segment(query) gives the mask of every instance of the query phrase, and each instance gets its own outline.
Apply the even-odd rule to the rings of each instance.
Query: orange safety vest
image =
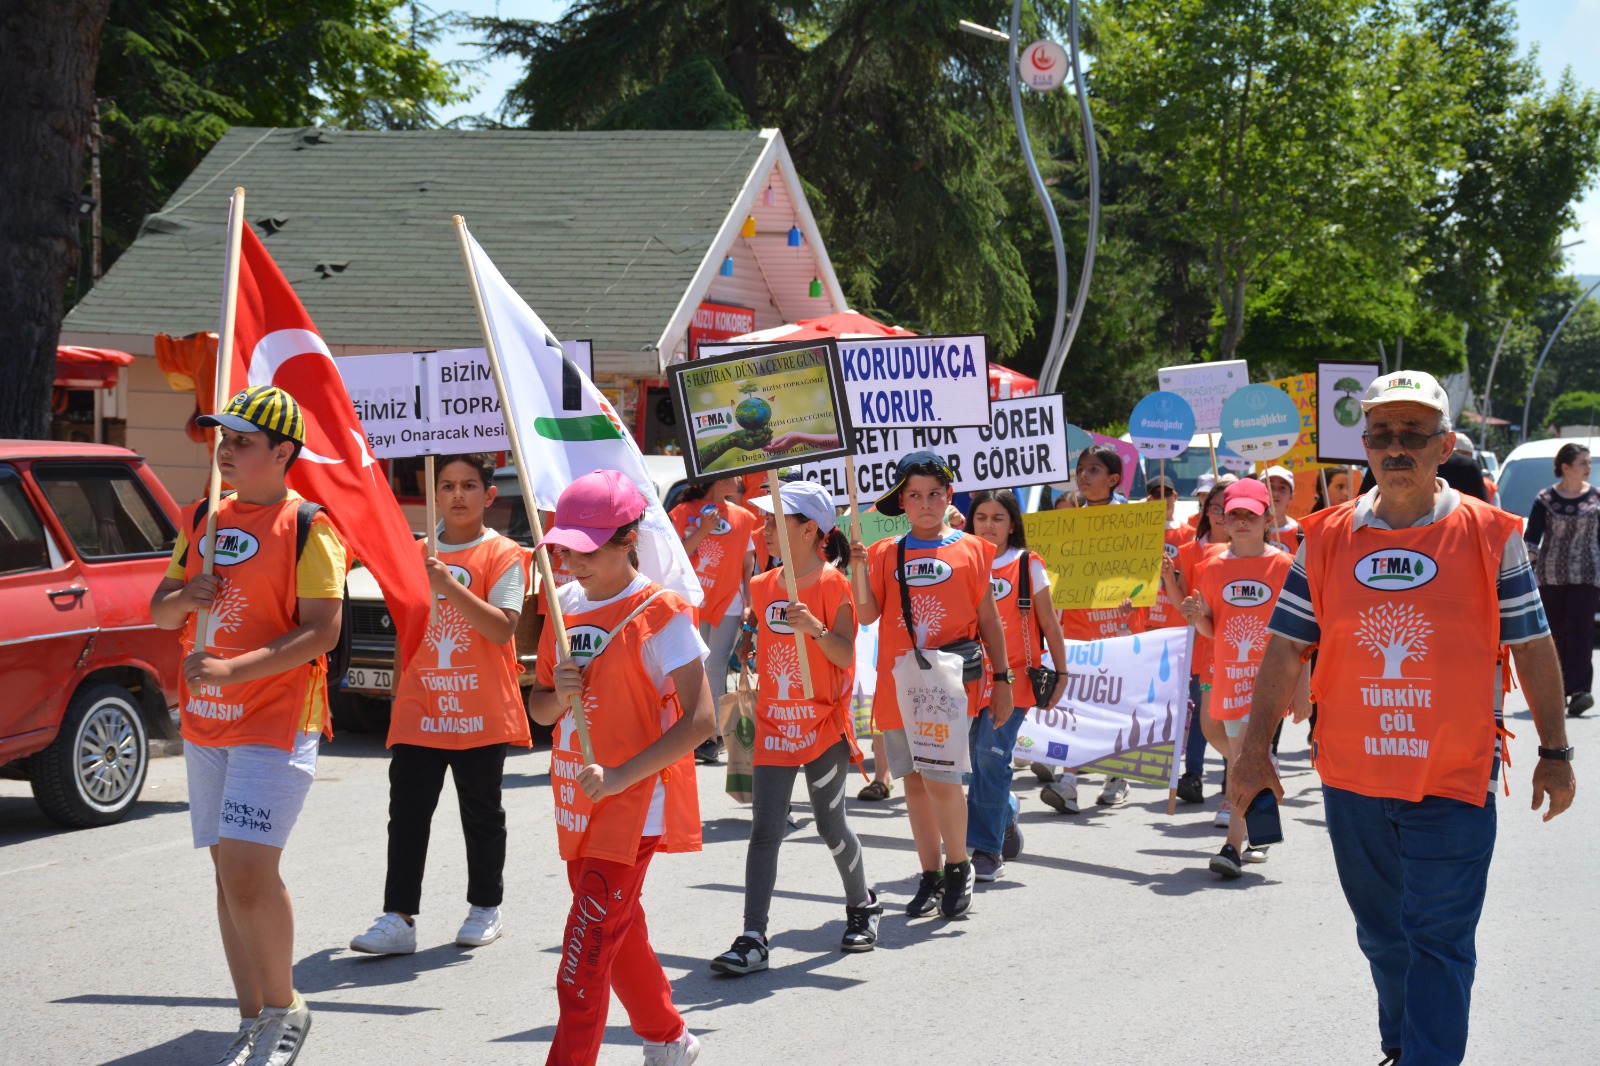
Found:
[[[744,562],[751,543],[755,520],[743,507],[729,505],[725,501],[716,503],[717,515],[714,526],[688,557],[704,591],[704,603],[697,610],[698,619],[714,625],[720,623],[741,588]],[[681,538],[706,502],[702,500],[678,505],[669,514]]]
[[[1313,609],[1322,633],[1311,691],[1318,706],[1316,768],[1326,784],[1370,796],[1416,801],[1426,796],[1446,797],[1481,806],[1487,799],[1499,730],[1495,713],[1501,656],[1497,580],[1506,541],[1518,528],[1518,518],[1462,494],[1457,508],[1441,521],[1408,529],[1353,528],[1353,503],[1309,515],[1304,524],[1305,562]]]
[[[1302,526],[1291,518],[1285,527],[1274,531],[1283,550],[1292,558],[1296,553],[1302,537]]]
[[[217,508],[217,560],[214,573],[222,582],[209,614],[203,649],[224,659],[257,649],[299,627],[297,584],[297,513],[302,498],[292,493],[280,503],[265,505],[242,503],[232,496],[224,497]],[[322,724],[331,737],[327,707],[325,657],[321,657],[261,679],[222,686],[204,686],[197,695],[184,689],[180,724],[182,738],[202,746],[267,745],[290,751],[304,724]],[[195,651],[198,614],[190,614],[181,633],[182,655]],[[202,553],[192,545],[185,561],[185,580],[192,580],[203,571]],[[194,530],[197,503],[183,509],[184,530]],[[319,512],[313,522],[329,522],[325,512]]]
[[[1121,628],[1123,624],[1127,625],[1130,633],[1140,633],[1145,632],[1147,609],[1135,609],[1125,620],[1119,608],[1091,609],[1064,609],[1059,613],[1065,640],[1090,641],[1113,638],[1123,635]]]
[[[1012,686],[1014,708],[1020,712],[1035,706],[1033,687],[1025,672],[1029,666],[1039,666],[1045,647],[1043,635],[1031,607],[1027,619],[1023,617],[1019,603],[1020,591],[1021,565],[1024,555],[1021,551],[1009,563],[991,568],[990,585],[1004,630],[1010,669],[1015,672],[1016,678]],[[1048,591],[1035,582],[1029,591],[1035,602],[1049,608]],[[1037,556],[1029,553],[1030,567]],[[1031,663],[1027,654],[1031,647]]]
[[[531,735],[518,681],[518,666],[514,639],[496,645],[478,633],[444,596],[438,596],[437,618],[429,627],[420,648],[401,677],[399,691],[392,705],[387,743],[457,750],[502,743],[531,747]],[[487,598],[492,587],[512,566],[522,566],[526,582],[530,554],[509,537],[496,534],[469,548],[438,553],[458,581],[480,598]],[[426,542],[417,542],[425,559]]]
[[[691,606],[679,596],[667,590],[623,625],[631,612],[661,588],[652,582],[641,590],[598,609],[564,616],[573,654],[584,670],[583,704],[596,763],[608,767],[619,767],[661,737],[683,713],[670,678],[659,691],[642,662],[645,642]],[[669,853],[701,850],[700,818],[692,751],[661,772],[595,804],[586,795],[575,780],[585,764],[570,709],[559,720],[552,746],[551,770],[560,856],[568,862],[587,857],[633,865],[658,781],[665,787],[664,829],[659,850]],[[541,635],[536,677],[547,688],[553,687],[554,626],[547,626]],[[608,634],[619,624],[622,628],[608,639]],[[603,653],[597,671],[592,663]]]
[[[1227,543],[1202,542],[1191,539],[1179,546],[1176,565],[1186,591],[1193,594],[1197,586],[1197,573],[1202,563],[1208,559],[1225,551]],[[1191,674],[1197,676],[1203,682],[1210,684],[1213,655],[1213,641],[1195,632],[1191,654]]]
[[[1178,609],[1178,605],[1171,602],[1166,593],[1164,582],[1158,582],[1156,603],[1146,610],[1146,625],[1147,629],[1176,628],[1187,626],[1187,621]],[[1173,560],[1175,567],[1180,547],[1193,540],[1194,531],[1190,526],[1180,524],[1177,528],[1168,528],[1165,533],[1164,553],[1166,557]]]
[[[1211,672],[1213,689],[1208,713],[1216,720],[1239,720],[1250,713],[1254,685],[1268,638],[1267,629],[1276,601],[1292,565],[1292,556],[1271,548],[1262,557],[1236,558],[1225,552],[1209,559],[1199,568],[1196,579],[1198,590],[1212,611],[1215,656]]]
[[[755,717],[756,736],[753,757],[756,765],[803,765],[815,759],[843,737],[851,743],[852,761],[859,761],[850,709],[855,675],[854,667],[841,669],[828,660],[815,640],[805,639],[814,697],[810,702],[803,699],[794,632],[785,620],[789,602],[781,568],[757,575],[751,582],[751,595],[757,614],[756,656],[761,675]],[[831,627],[842,605],[855,609],[847,577],[826,563],[806,586],[798,589],[800,600],[824,626]]]
[[[961,533],[953,542],[939,548],[906,547],[906,566],[918,648],[935,649],[951,642],[979,637],[977,607],[987,587],[994,554],[993,546],[972,534]],[[888,537],[869,546],[870,587],[880,607],[877,685],[873,703],[873,719],[879,728],[904,728],[892,670],[900,655],[912,649],[911,635],[906,631],[898,582],[896,558],[900,537]],[[976,716],[985,704],[986,678],[968,684],[969,716]]]

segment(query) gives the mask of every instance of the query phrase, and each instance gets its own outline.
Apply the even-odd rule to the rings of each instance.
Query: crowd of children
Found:
[[[842,952],[872,951],[884,910],[845,806],[853,768],[863,763],[851,710],[856,671],[875,669],[876,799],[902,788],[919,866],[908,917],[967,914],[977,883],[996,880],[1023,846],[1012,782],[1016,735],[1029,708],[1054,706],[1067,687],[1065,644],[1187,624],[1195,627],[1190,738],[1178,797],[1198,803],[1205,743],[1229,759],[1251,706],[1253,679],[1265,645],[1265,620],[1288,572],[1296,533],[1278,467],[1261,480],[1224,478],[1205,493],[1195,525],[1176,521],[1173,482],[1151,478],[1148,498],[1167,502],[1166,558],[1155,607],[1056,612],[1045,567],[1029,550],[1020,505],[1010,490],[974,493],[964,515],[952,509],[953,473],[943,457],[923,450],[903,457],[877,511],[905,518],[910,532],[868,545],[846,538],[829,490],[807,481],[774,479],[759,498],[737,477],[703,484],[670,513],[707,595],[698,609],[638,572],[635,548],[646,499],[622,473],[600,470],[576,479],[559,497],[541,540],[566,580],[556,589],[570,654],[558,654],[556,626],[542,627],[535,680],[524,712],[514,640],[530,583],[529,552],[483,523],[495,495],[491,456],[449,455],[437,461],[435,488],[443,509],[436,552],[418,544],[435,601],[425,646],[396,677],[390,732],[388,854],[381,916],[349,946],[375,955],[415,952],[430,825],[448,769],[453,778],[467,850],[467,916],[454,942],[476,948],[499,938],[507,837],[500,785],[508,747],[530,745],[529,719],[553,727],[551,777],[558,848],[573,895],[555,971],[559,1014],[548,1063],[594,1063],[614,991],[653,1064],[683,1066],[699,1055],[651,945],[641,894],[653,855],[701,848],[694,762],[718,760],[715,715],[732,659],[756,664],[751,820],[741,930],[710,967],[729,976],[765,970],[778,860],[796,778],[803,774],[816,827],[841,876]],[[151,609],[158,625],[183,631],[187,696],[182,711],[195,847],[209,847],[216,871],[218,921],[242,1020],[219,1065],[291,1066],[312,1024],[292,977],[293,912],[277,866],[313,777],[327,710],[324,654],[337,641],[346,552],[328,517],[287,489],[284,479],[304,440],[304,418],[287,392],[258,386],[200,423],[222,427],[218,469],[235,491],[218,503],[217,524],[257,545],[204,573],[197,543],[205,508],[193,507]],[[1077,457],[1077,506],[1126,504],[1121,457],[1099,444]],[[1217,821],[1229,834],[1209,866],[1227,879],[1264,858],[1223,804]],[[1043,803],[1066,815],[1079,811],[1076,776],[1035,762]],[[856,662],[856,627],[878,623],[877,662]],[[1110,778],[1096,802],[1125,803],[1129,783]],[[785,536],[780,538],[771,492],[780,492]],[[1305,690],[1283,712],[1310,713]]]

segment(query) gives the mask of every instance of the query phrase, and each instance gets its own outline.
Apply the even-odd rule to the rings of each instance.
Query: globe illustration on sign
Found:
[[[1352,377],[1344,377],[1335,384],[1335,390],[1345,393],[1334,405],[1334,415],[1337,422],[1346,427],[1352,427],[1358,424],[1362,416],[1361,402],[1352,395],[1362,388],[1361,383]]]
[[[756,396],[749,396],[739,401],[734,410],[734,418],[742,428],[749,430],[759,430],[767,426],[771,419],[772,411],[770,404],[763,398]]]

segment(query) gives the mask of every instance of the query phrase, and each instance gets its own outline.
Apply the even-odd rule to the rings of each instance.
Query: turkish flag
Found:
[[[288,392],[300,405],[306,424],[306,442],[287,478],[288,486],[307,500],[322,504],[353,555],[376,577],[398,634],[397,663],[403,667],[419,644],[428,625],[429,590],[415,540],[384,473],[370,451],[366,436],[330,352],[300,301],[248,223],[243,230],[232,365],[229,381],[234,393],[248,386],[274,385]]]

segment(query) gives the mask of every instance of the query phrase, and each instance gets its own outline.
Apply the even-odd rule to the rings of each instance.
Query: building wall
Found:
[[[194,394],[177,392],[171,389],[153,357],[139,356],[125,371],[128,383],[127,424],[127,446],[145,457],[173,497],[182,505],[205,495],[209,468],[209,454],[205,447],[190,440],[185,431],[185,425],[194,408]]]

